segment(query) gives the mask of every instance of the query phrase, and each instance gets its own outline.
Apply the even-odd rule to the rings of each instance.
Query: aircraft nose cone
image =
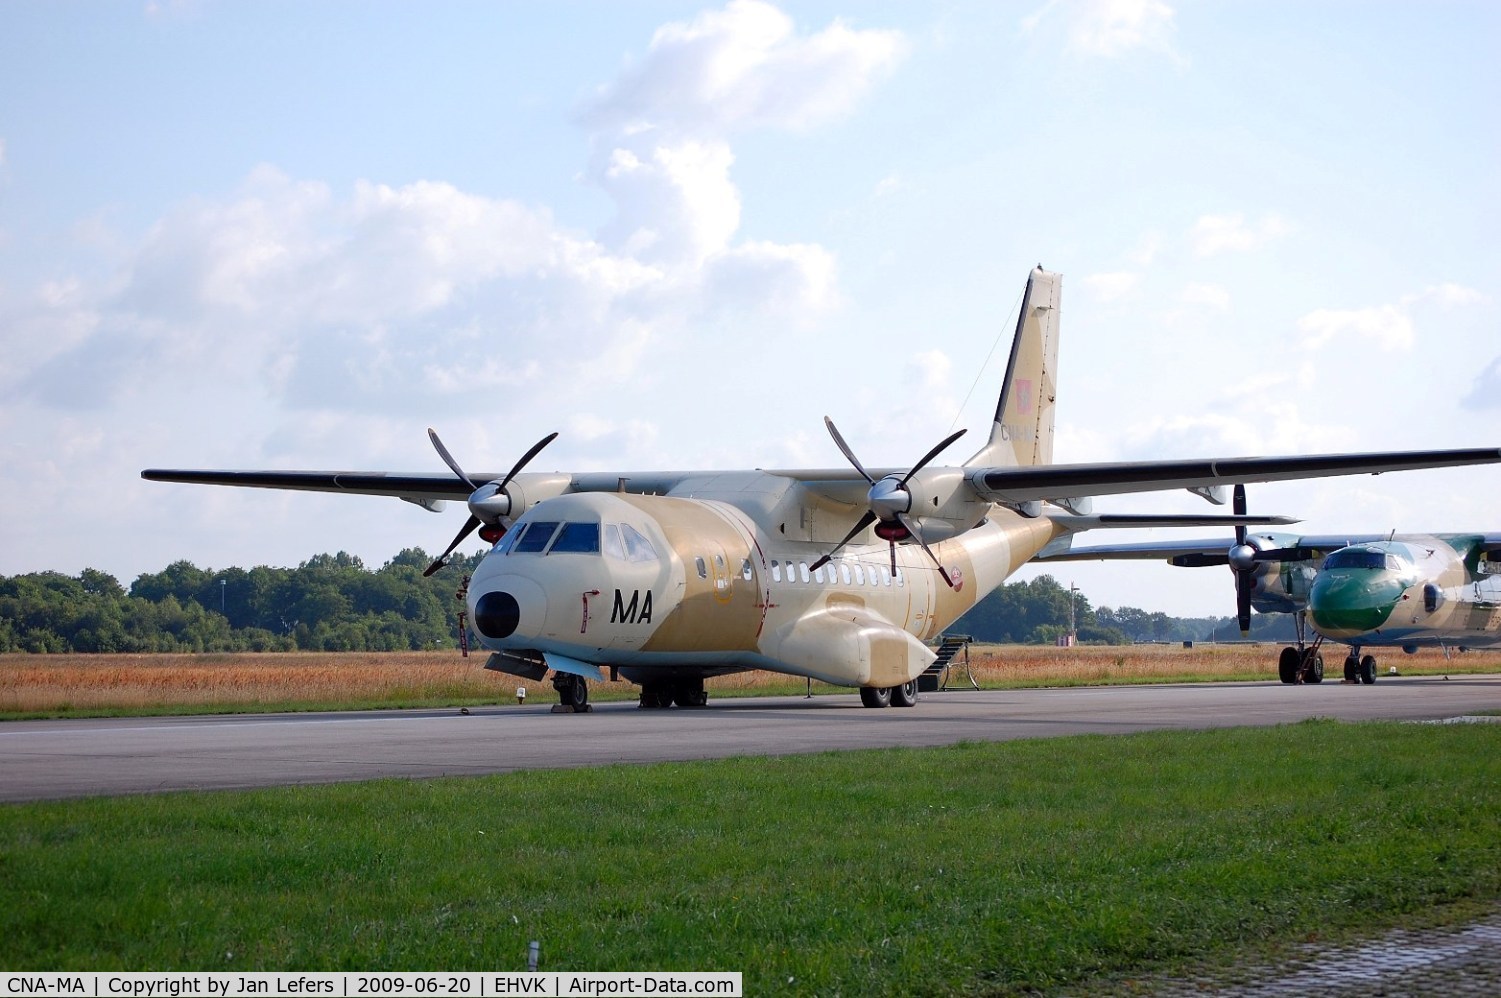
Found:
[[[1328,637],[1337,638],[1355,637],[1384,626],[1402,596],[1403,588],[1401,582],[1383,573],[1360,571],[1321,573],[1312,586],[1309,599],[1309,616],[1316,630]]]
[[[490,591],[481,596],[475,605],[474,619],[475,625],[482,635],[497,640],[508,637],[515,632],[521,617],[520,605],[514,596],[505,591]]]

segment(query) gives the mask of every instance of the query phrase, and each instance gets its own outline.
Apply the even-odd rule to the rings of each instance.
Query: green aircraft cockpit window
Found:
[[[1323,563],[1323,568],[1340,568],[1401,570],[1403,566],[1401,560],[1394,555],[1380,551],[1356,548],[1338,551],[1328,556]]]
[[[558,521],[534,521],[528,525],[525,532],[517,541],[512,549],[512,553],[539,553],[545,548],[560,525]]]
[[[659,560],[659,556],[650,540],[634,528],[628,524],[605,524],[603,528],[603,550],[605,555],[619,560],[631,562],[645,562]]]
[[[564,524],[548,551],[549,555],[560,553],[574,553],[599,554],[601,549],[601,534],[600,525],[596,523],[570,522]]]

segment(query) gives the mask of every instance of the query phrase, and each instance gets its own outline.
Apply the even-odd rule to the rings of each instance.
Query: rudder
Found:
[[[967,461],[966,466],[1035,466],[1052,464],[1058,342],[1061,300],[1061,275],[1038,267],[1030,273],[989,440],[985,447]]]

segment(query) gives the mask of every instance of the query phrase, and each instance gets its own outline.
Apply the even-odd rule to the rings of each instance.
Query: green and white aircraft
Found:
[[[1461,650],[1501,645],[1501,533],[1341,535],[1252,534],[1237,527],[1236,537],[1073,547],[1067,535],[1038,554],[1037,561],[1131,559],[1163,559],[1178,567],[1229,566],[1236,584],[1238,621],[1243,634],[1249,631],[1251,608],[1261,613],[1292,613],[1296,628],[1296,644],[1280,651],[1279,676],[1284,683],[1321,682],[1324,674],[1321,646],[1326,639],[1350,646],[1344,662],[1344,679],[1371,685],[1376,679],[1376,659],[1362,650],[1374,647],[1399,647],[1409,655],[1422,646]],[[1244,511],[1244,489],[1236,488],[1236,509]],[[1307,642],[1309,623],[1317,636]]]
[[[622,678],[640,684],[642,707],[703,705],[706,677],[759,668],[859,688],[866,707],[911,706],[934,654],[927,643],[1051,542],[1082,530],[1113,526],[1288,523],[1288,519],[1240,516],[1138,517],[1091,513],[1093,496],[1176,489],[1209,494],[1230,484],[1501,462],[1501,448],[1059,465],[1052,464],[1061,278],[1038,267],[1029,277],[995,415],[982,448],[961,465],[934,466],[934,460],[961,435],[950,435],[910,467],[866,469],[828,419],[828,430],[850,467],[821,469],[580,473],[523,471],[556,434],[544,437],[505,473],[468,474],[429,431],[449,473],[146,470],[142,477],[155,481],[336,492],[395,497],[435,510],[448,499],[466,500],[469,517],[431,572],[476,529],[492,546],[467,585],[466,607],[492,669],[539,680],[550,672],[565,706],[587,710],[588,681]]]

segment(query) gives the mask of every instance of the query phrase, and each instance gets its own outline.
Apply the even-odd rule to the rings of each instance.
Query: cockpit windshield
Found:
[[[539,520],[513,528],[495,548],[501,554],[601,554],[623,561],[632,562],[657,561],[659,557],[652,542],[638,530],[627,524],[548,521]]]
[[[600,527],[599,523],[569,522],[563,525],[552,545],[548,551],[549,555],[561,553],[581,553],[598,554],[600,550]]]
[[[1327,557],[1323,563],[1323,568],[1343,568],[1400,570],[1403,564],[1396,556],[1382,551],[1360,548],[1350,548],[1334,552]]]
[[[522,534],[512,548],[512,553],[539,553],[545,548],[560,525],[558,521],[534,521],[527,526],[524,534]]]

